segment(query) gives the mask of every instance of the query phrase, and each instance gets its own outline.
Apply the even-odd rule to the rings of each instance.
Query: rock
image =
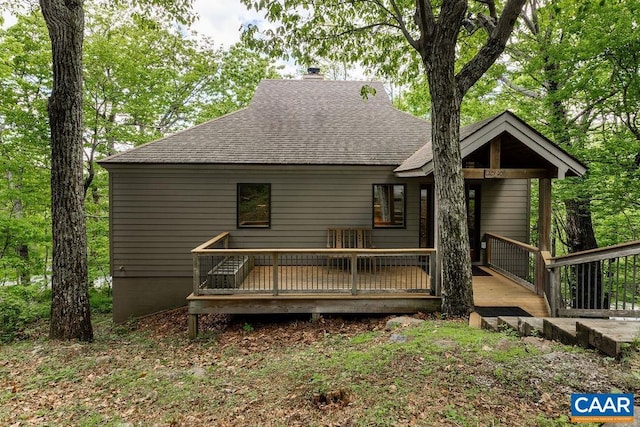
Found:
[[[424,323],[424,320],[418,319],[412,317],[406,316],[400,316],[390,319],[386,324],[386,330],[390,330],[399,327],[416,326]]]
[[[602,424],[602,427],[640,427],[640,406],[635,406],[634,409],[634,422],[630,423],[606,423]]]
[[[394,343],[404,343],[408,341],[408,337],[401,334],[395,333],[394,333],[390,336],[389,341],[389,342]]]
[[[197,367],[192,368],[191,373],[194,377],[199,378],[205,377],[206,376],[206,372],[204,368],[196,366]]]
[[[112,358],[111,356],[107,355],[102,355],[104,356],[99,356],[94,359],[94,360],[97,365],[107,364],[111,362]]]
[[[471,312],[469,318],[469,326],[476,329],[481,329],[482,321],[482,317],[476,312]]]

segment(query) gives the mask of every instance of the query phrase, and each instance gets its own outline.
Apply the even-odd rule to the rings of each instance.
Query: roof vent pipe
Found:
[[[324,75],[320,73],[320,68],[316,67],[309,67],[307,70],[307,74],[303,76],[304,81],[305,80],[324,80]]]

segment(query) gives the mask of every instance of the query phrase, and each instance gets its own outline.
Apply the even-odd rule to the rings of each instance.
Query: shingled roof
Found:
[[[118,163],[137,163],[156,164],[160,163],[253,164],[386,165],[396,167],[430,141],[430,123],[393,108],[380,82],[332,81],[317,80],[263,80],[259,85],[252,101],[248,107],[133,149],[104,159],[100,163],[107,165]],[[361,95],[361,88],[366,84],[372,86],[377,93],[365,100]]]

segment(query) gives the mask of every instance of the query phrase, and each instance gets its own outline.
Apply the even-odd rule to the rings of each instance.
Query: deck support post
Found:
[[[190,313],[188,317],[188,336],[190,340],[195,340],[198,334],[199,324],[199,315],[197,314],[192,314]]]

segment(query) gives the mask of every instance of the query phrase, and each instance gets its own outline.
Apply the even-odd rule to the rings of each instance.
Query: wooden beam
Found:
[[[539,181],[539,195],[538,218],[538,225],[539,235],[538,248],[542,251],[551,251],[551,224],[552,208],[551,210],[552,202],[552,186],[550,178],[541,178]]]
[[[463,175],[465,179],[535,179],[548,178],[551,176],[552,172],[546,169],[504,169],[482,168],[463,168]]]
[[[491,141],[490,150],[490,169],[499,169],[501,162],[501,140],[499,136]]]

